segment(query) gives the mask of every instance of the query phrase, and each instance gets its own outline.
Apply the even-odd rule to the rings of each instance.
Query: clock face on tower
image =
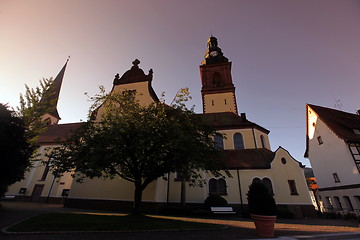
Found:
[[[215,57],[219,54],[218,53],[217,51],[211,51],[210,54],[210,56]]]

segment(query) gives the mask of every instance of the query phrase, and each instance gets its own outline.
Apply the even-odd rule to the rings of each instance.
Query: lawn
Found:
[[[127,231],[135,230],[164,230],[173,229],[177,230],[188,229],[220,229],[222,226],[214,224],[191,222],[146,216],[147,215],[141,215],[135,216],[131,215],[109,214],[85,213],[51,213],[37,216],[24,221],[7,229],[8,232],[35,232],[58,231]]]

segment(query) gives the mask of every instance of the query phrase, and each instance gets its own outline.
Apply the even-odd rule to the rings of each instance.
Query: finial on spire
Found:
[[[66,62],[67,63],[70,59],[71,58],[70,55],[69,55]]]
[[[137,59],[135,59],[132,63],[135,67],[139,67],[138,66],[140,63],[141,62]]]

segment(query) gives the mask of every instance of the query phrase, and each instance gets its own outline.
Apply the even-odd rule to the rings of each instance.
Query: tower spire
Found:
[[[58,112],[57,107],[59,97],[62,84],[65,72],[70,56],[69,56],[64,65],[58,74],[55,78],[52,84],[51,84],[49,92],[43,97],[42,101],[50,102],[52,106],[50,106],[53,110],[53,111],[49,113],[44,115],[43,118],[44,120],[49,119],[50,119],[50,124],[57,124],[60,119],[61,119]]]

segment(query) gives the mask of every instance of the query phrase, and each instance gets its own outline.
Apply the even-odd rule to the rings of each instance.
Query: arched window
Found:
[[[274,195],[272,184],[271,180],[268,178],[264,178],[263,177],[262,182],[266,187],[269,193],[273,195]]]
[[[265,148],[266,147],[265,142],[264,136],[262,135],[260,135],[261,144],[262,148]]]
[[[225,179],[221,178],[217,180],[215,178],[211,178],[209,181],[209,194],[223,195],[227,195],[227,188]]]
[[[224,149],[223,137],[219,135],[215,135],[214,139],[215,147],[219,149]]]
[[[219,195],[225,195],[227,194],[227,190],[226,183],[225,179],[221,178],[219,179],[218,180],[218,191]]]
[[[244,149],[244,144],[243,137],[241,133],[235,133],[233,137],[234,145],[234,149]]]
[[[213,178],[212,177],[209,181],[209,194],[216,194],[217,190],[217,180]]]
[[[261,179],[256,177],[256,179],[255,177],[252,181],[253,183],[256,182],[261,182]]]

